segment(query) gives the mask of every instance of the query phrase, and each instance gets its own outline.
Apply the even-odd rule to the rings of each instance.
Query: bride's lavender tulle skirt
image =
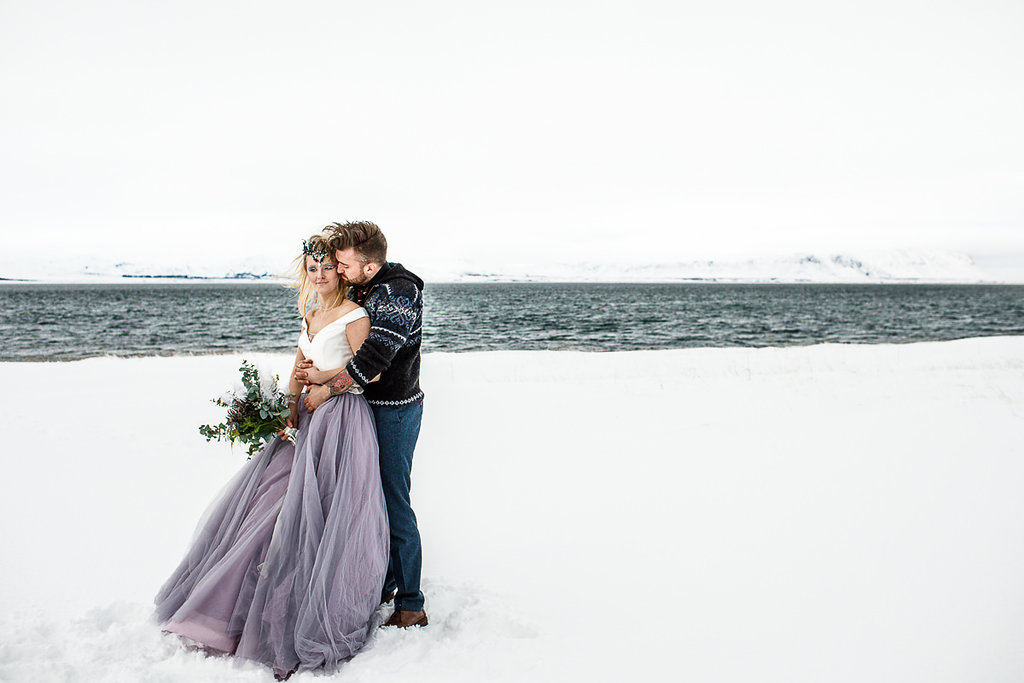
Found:
[[[265,663],[279,674],[322,667],[330,670],[359,650],[366,640],[379,602],[387,566],[389,531],[380,479],[375,425],[370,409],[363,396],[346,394],[330,399],[310,417],[300,405],[300,428],[294,445],[277,438],[250,460],[213,501],[202,518],[186,556],[156,597],[156,616],[166,629],[214,649]]]

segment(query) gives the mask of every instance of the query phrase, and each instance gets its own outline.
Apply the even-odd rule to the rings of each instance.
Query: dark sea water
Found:
[[[677,284],[428,284],[425,294],[424,352],[529,349],[607,351],[696,347],[804,345],[827,342],[856,343],[897,343],[995,335],[1024,335],[1024,286],[978,285],[866,285],[681,283]],[[295,347],[299,326],[293,291],[276,284],[192,283],[126,283],[98,285],[0,284],[0,361],[64,361],[104,355],[128,356],[291,351]]]

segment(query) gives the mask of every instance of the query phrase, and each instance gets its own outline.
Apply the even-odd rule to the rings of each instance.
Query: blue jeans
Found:
[[[423,609],[424,597],[420,589],[422,557],[421,542],[415,514],[412,509],[410,498],[412,458],[420,429],[422,414],[422,400],[408,405],[396,406],[371,406],[374,415],[378,437],[381,478],[390,526],[390,559],[384,587],[385,594],[397,589],[395,606],[397,610],[416,611]]]

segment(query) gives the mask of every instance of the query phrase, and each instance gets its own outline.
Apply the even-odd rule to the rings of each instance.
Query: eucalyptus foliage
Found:
[[[288,401],[295,395],[282,393],[278,387],[278,376],[274,375],[272,381],[261,378],[257,366],[243,359],[241,370],[242,389],[212,400],[214,404],[228,408],[225,420],[218,425],[200,425],[199,432],[208,440],[228,441],[233,444],[239,442],[248,446],[248,454],[250,458],[272,440],[275,435],[286,427],[285,421],[289,415]]]

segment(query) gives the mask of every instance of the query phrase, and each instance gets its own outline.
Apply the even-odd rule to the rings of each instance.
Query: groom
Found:
[[[400,265],[386,261],[387,242],[379,227],[370,221],[327,225],[336,234],[330,243],[336,250],[339,272],[351,286],[348,297],[365,308],[372,326],[368,337],[345,369],[328,382],[312,389],[305,400],[310,412],[331,397],[361,386],[374,415],[379,445],[380,471],[390,527],[390,560],[382,597],[386,602],[394,595],[395,611],[385,625],[404,627],[428,625],[423,595],[420,589],[421,545],[416,518],[410,503],[411,470],[413,454],[421,424],[423,392],[419,388],[420,350],[422,327],[423,281]]]

